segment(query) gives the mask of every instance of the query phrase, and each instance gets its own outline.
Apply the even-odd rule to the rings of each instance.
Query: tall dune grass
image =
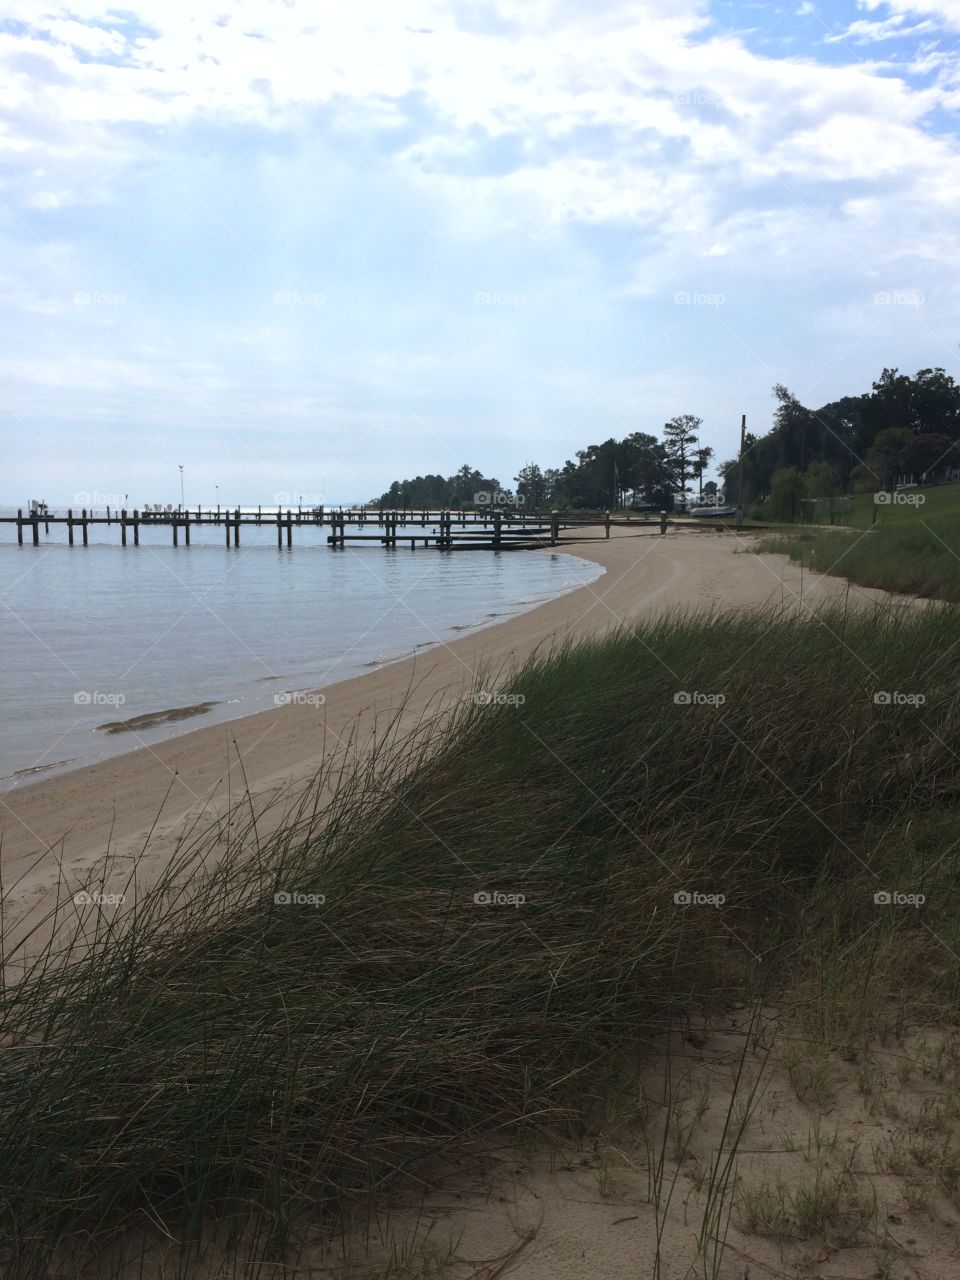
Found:
[[[262,836],[252,809],[238,808],[227,849],[219,825],[185,848],[166,874],[113,914],[92,907],[72,930],[61,924],[27,964],[30,940],[4,950],[8,978],[0,1006],[0,1243],[4,1278],[83,1274],[152,1240],[175,1241],[181,1258],[216,1225],[227,1256],[243,1273],[294,1258],[308,1228],[333,1220],[356,1198],[370,1204],[396,1177],[482,1133],[553,1133],[573,1123],[676,1011],[803,987],[829,1035],[853,1039],[873,1031],[875,1009],[956,1015],[957,1004],[956,807],[960,786],[960,647],[952,611],[929,609],[920,617],[831,614],[806,624],[769,615],[677,618],[543,654],[527,663],[493,701],[483,689],[443,729],[383,745],[320,805],[321,779],[275,832]],[[922,909],[877,906],[877,891],[925,894]],[[677,894],[723,895],[723,905],[684,905]]]

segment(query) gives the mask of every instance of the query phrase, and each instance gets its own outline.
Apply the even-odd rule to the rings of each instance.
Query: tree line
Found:
[[[747,434],[742,464],[738,456],[721,464],[719,471],[729,494],[738,494],[742,470],[743,506],[761,509],[764,515],[777,519],[797,519],[803,501],[861,492],[890,491],[899,482],[922,484],[948,478],[960,467],[960,387],[942,367],[921,369],[912,377],[886,367],[869,392],[836,400],[815,409],[808,408],[783,384],[773,388],[777,406],[771,431],[761,436]]]
[[[394,482],[373,504],[391,508],[449,508],[520,505],[529,510],[648,508],[671,510],[685,506],[696,488],[696,495],[709,497],[717,492],[716,482],[703,480],[714,450],[700,445],[699,435],[702,419],[685,413],[664,424],[661,438],[639,431],[619,440],[612,438],[579,451],[561,467],[542,467],[533,461],[523,465],[510,488],[466,464],[453,476],[429,475]]]
[[[392,508],[451,508],[522,505],[527,510],[618,509],[684,510],[691,500],[725,500],[743,505],[778,519],[797,518],[802,500],[889,489],[904,477],[921,484],[944,478],[960,465],[960,387],[942,367],[921,369],[912,377],[886,367],[869,392],[844,397],[811,410],[783,385],[773,387],[776,408],[772,427],[765,435],[746,434],[744,454],[719,464],[720,483],[704,479],[714,451],[700,444],[701,419],[688,413],[675,417],[663,425],[660,437],[640,431],[587,446],[558,468],[525,463],[509,487],[465,463],[453,476],[427,475],[393,482],[372,504]]]

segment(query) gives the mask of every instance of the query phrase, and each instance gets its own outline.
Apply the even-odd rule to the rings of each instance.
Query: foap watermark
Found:
[[[325,493],[320,491],[297,493],[292,493],[288,491],[277,491],[272,496],[272,505],[283,508],[297,506],[304,506],[311,507],[324,505],[326,501]]]
[[[673,702],[679,706],[706,706],[719,707],[725,704],[727,698],[721,693],[705,693],[698,691],[690,691],[680,690],[673,695]]]
[[[273,896],[273,900],[276,905],[286,905],[309,906],[316,908],[326,903],[326,895],[321,893],[306,893],[299,891],[276,891]]]
[[[926,494],[910,491],[876,491],[873,496],[874,505],[910,506],[919,507],[925,504]]]
[[[717,108],[724,106],[724,100],[721,95],[712,92],[700,90],[681,91],[673,96],[675,104],[683,106],[704,106]]]
[[[682,290],[674,293],[673,298],[674,305],[684,305],[718,307],[723,306],[726,301],[725,295],[720,293],[708,293]]]
[[[493,906],[512,906],[518,908],[526,902],[526,896],[521,893],[508,893],[496,891],[478,891],[473,896],[474,903],[478,905]]]
[[[125,900],[125,895],[121,893],[108,893],[82,890],[73,895],[73,900],[76,905],[94,905],[98,906],[109,905],[122,905]]]
[[[674,904],[680,906],[710,906],[716,908],[723,906],[726,901],[725,895],[705,893],[697,891],[682,890],[674,893],[673,898]]]
[[[895,291],[880,291],[874,294],[873,299],[875,305],[894,305],[916,307],[922,306],[925,301],[925,294],[917,290],[897,290]]]
[[[274,706],[281,706],[290,705],[319,707],[325,705],[325,696],[321,693],[305,691],[290,691],[274,694]]]
[[[473,696],[474,704],[480,706],[508,706],[519,707],[524,705],[526,701],[525,695],[518,694],[484,691],[478,691]]]
[[[73,696],[73,703],[78,706],[102,706],[121,707],[126,701],[125,694],[94,691],[76,691]]]
[[[281,290],[274,292],[273,301],[275,305],[320,307],[326,304],[326,295],[320,292],[303,292],[295,290]]]
[[[82,306],[96,305],[111,306],[120,306],[126,302],[126,294],[120,293],[80,290],[75,293],[73,299],[75,305]]]
[[[526,500],[525,495],[499,490],[495,491],[485,490],[476,492],[473,496],[474,504],[478,506],[523,506]]]
[[[878,691],[873,694],[873,703],[878,706],[903,706],[920,707],[925,705],[927,700],[925,695],[917,693],[907,693],[899,691]]]
[[[504,293],[485,291],[479,291],[473,295],[473,305],[508,306],[519,307],[525,303],[526,295],[519,293]]]
[[[73,496],[73,507],[85,508],[89,509],[102,507],[121,508],[126,501],[126,495],[118,493],[103,493],[96,491],[78,491]]]
[[[875,905],[911,906],[917,908],[925,904],[926,897],[923,893],[907,894],[897,891],[884,890],[875,892],[873,899]]]

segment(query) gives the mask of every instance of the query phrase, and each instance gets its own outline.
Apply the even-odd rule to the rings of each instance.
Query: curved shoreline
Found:
[[[384,598],[376,604],[362,599],[359,625],[337,645],[294,627],[279,655],[251,649],[211,671],[209,664],[163,666],[163,679],[148,689],[122,690],[126,696],[86,694],[87,702],[94,701],[93,717],[81,722],[73,706],[57,720],[38,717],[59,755],[54,759],[38,745],[40,730],[29,731],[33,711],[19,710],[26,737],[15,753],[4,740],[4,770],[0,777],[0,798],[40,780],[46,780],[144,748],[158,749],[165,741],[193,730],[230,723],[328,689],[333,685],[404,660],[422,650],[512,619],[596,580],[605,570],[586,558],[548,553],[526,558],[520,574],[483,568],[479,574],[464,574],[439,589],[429,581],[422,596],[419,592],[424,575],[419,565],[413,579],[419,594],[398,621],[396,604],[405,605],[411,587],[383,574]],[[341,616],[357,621],[348,598],[340,604]],[[93,686],[97,679],[89,672],[75,677],[77,683]],[[124,667],[127,655],[114,655]],[[255,614],[249,620],[255,628],[259,620]],[[270,675],[255,674],[266,666]],[[378,556],[374,550],[357,554]],[[195,635],[185,643],[198,643]]]
[[[40,779],[0,796],[4,886],[19,898],[43,894],[63,871],[78,881],[108,850],[128,859],[139,856],[149,838],[152,856],[162,856],[186,825],[211,820],[247,789],[264,802],[316,774],[322,762],[341,752],[362,752],[363,743],[393,720],[410,729],[426,714],[443,711],[484,675],[492,680],[544,644],[566,637],[583,638],[676,608],[759,607],[799,596],[800,570],[779,557],[738,554],[745,539],[733,534],[633,533],[615,529],[610,541],[569,543],[568,553],[598,564],[605,572],[594,581],[523,612],[477,628],[324,688],[322,705],[295,703],[207,726],[46,779]],[[847,590],[845,579],[825,577],[812,584],[808,574],[803,587],[805,600],[837,598]],[[862,592],[869,599],[883,598],[880,592]]]

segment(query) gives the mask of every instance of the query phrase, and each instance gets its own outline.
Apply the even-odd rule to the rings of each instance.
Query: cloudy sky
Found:
[[[327,503],[371,497],[397,477],[473,464],[509,483],[526,460],[557,466],[586,443],[660,426],[675,413],[696,413],[720,458],[735,454],[741,411],[754,431],[769,428],[775,381],[813,405],[868,388],[883,366],[960,368],[960,0],[636,0],[223,0],[219,3],[8,0],[0,30],[3,173],[0,195],[0,402],[4,439],[0,502],[68,501],[75,492],[128,493],[130,505],[177,500],[183,463],[189,501],[264,502],[280,491]]]

